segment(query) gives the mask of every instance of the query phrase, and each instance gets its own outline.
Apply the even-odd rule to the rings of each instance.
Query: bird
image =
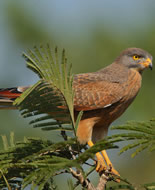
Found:
[[[77,131],[77,138],[80,144],[87,144],[91,147],[98,141],[104,139],[108,132],[108,129],[112,122],[121,116],[133,101],[136,97],[141,87],[142,78],[142,74],[145,69],[149,68],[152,70],[153,67],[151,54],[141,48],[137,48],[128,48],[122,51],[118,57],[113,61],[113,63],[95,72],[76,74],[73,81],[74,97],[74,114],[76,119],[79,112],[83,110],[83,114],[78,126]],[[29,86],[21,87],[5,88],[0,88],[0,109],[16,109],[13,105],[13,101],[21,95]],[[100,173],[104,171],[108,168],[111,173],[118,176],[121,174],[117,171],[114,167],[107,154],[105,150],[101,150],[103,151],[96,153],[97,163],[96,167],[96,171]]]

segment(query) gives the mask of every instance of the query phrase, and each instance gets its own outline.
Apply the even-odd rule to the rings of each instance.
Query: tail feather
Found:
[[[23,93],[21,92],[23,92],[29,87],[15,87],[13,88],[1,88],[0,91],[0,109],[16,109],[15,105],[14,107],[13,105],[13,101]]]
[[[0,98],[17,99],[16,98],[20,96],[21,92],[18,91],[17,88],[3,88],[1,89],[0,90]]]
[[[15,105],[14,107],[13,104],[13,100],[4,99],[0,99],[0,110],[3,109],[16,109]]]

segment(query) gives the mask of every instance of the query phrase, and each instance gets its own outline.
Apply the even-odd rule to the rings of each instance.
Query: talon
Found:
[[[105,164],[103,160],[98,160],[97,162],[96,171],[100,173],[101,171],[106,170],[106,168]]]
[[[96,155],[97,159],[97,162],[96,171],[100,173],[101,171],[106,170],[106,166],[103,158],[100,154],[101,153],[97,153]]]
[[[120,175],[117,170],[115,170],[112,166],[111,172],[116,175],[119,176],[120,176]]]
[[[120,175],[118,171],[114,169],[114,168],[110,163],[109,167],[110,169],[109,170],[112,174],[116,175],[116,177],[119,177]],[[118,178],[114,181],[118,182],[116,183],[120,183],[120,179]]]
[[[110,170],[111,174],[115,174],[114,175],[119,177],[120,175],[114,168],[105,150],[101,151],[102,154],[108,167],[109,167],[109,172]],[[120,180],[121,179],[116,179],[116,183],[117,181],[119,184]]]
[[[97,162],[96,170],[99,174],[100,173],[107,170],[107,169],[112,173],[110,174],[114,174],[114,175],[119,177],[120,176],[120,175],[114,168],[105,150],[103,150],[103,152],[102,150],[100,155],[99,151],[97,154],[96,152]],[[94,145],[92,141],[88,141],[88,145],[91,147]],[[120,179],[119,178],[115,180],[115,181],[119,183],[120,181]],[[103,156],[102,158],[101,153]]]

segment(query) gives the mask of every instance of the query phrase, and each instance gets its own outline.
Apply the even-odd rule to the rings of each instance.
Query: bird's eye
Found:
[[[135,60],[139,60],[140,58],[140,56],[138,55],[134,55],[133,58]]]

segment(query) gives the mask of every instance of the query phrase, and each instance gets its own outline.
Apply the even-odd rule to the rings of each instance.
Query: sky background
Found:
[[[44,42],[51,42],[53,47],[58,46],[59,50],[63,48],[67,50],[68,61],[73,63],[73,73],[91,72],[95,71],[111,63],[122,50],[129,47],[138,47],[143,48],[149,52],[155,57],[155,0],[116,0],[80,0],[76,1],[72,0],[47,0],[43,1],[39,0],[32,0],[22,1],[0,0],[0,87],[10,87],[20,85],[28,85],[33,84],[39,79],[36,75],[26,68],[24,59],[22,57],[22,52],[36,44]],[[130,157],[131,152],[126,153],[118,157],[118,150],[108,152],[116,168],[123,175],[127,177],[132,181],[137,184],[141,182],[151,182],[155,177],[155,166],[153,161],[155,158],[155,154],[141,154],[132,160]],[[126,121],[131,120],[144,121],[155,117],[155,103],[154,99],[155,95],[155,76],[154,71],[147,70],[143,75],[143,84],[139,94],[134,102],[122,117],[117,120],[114,124],[122,124]],[[58,138],[57,135],[35,129],[28,125],[28,120],[23,119],[20,115],[18,111],[0,111],[0,118],[1,122],[0,135],[3,134],[9,135],[10,131],[14,131],[17,139],[21,139],[25,136],[38,136],[49,139]],[[92,174],[93,181],[97,180],[97,174]],[[110,131],[109,134],[115,133]],[[138,169],[138,174],[136,173]]]

